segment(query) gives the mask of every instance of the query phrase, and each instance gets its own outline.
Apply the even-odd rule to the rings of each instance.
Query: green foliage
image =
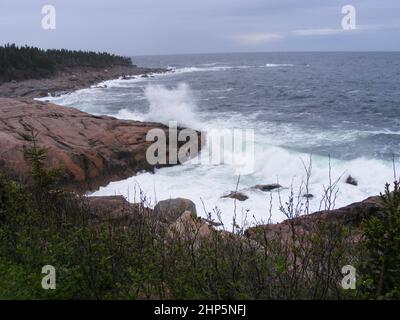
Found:
[[[47,150],[38,146],[37,138],[38,134],[33,130],[31,130],[30,134],[27,138],[31,145],[24,151],[24,155],[30,164],[30,175],[32,178],[34,183],[34,187],[40,192],[53,190],[52,188],[56,187],[57,183],[61,178],[62,170],[59,168],[47,170],[44,162],[46,158],[47,154]]]
[[[397,180],[394,184],[394,190],[390,191],[390,185],[386,184],[385,193],[380,195],[384,205],[384,209],[381,217],[374,217],[365,221],[364,226],[365,241],[362,244],[362,252],[366,255],[363,257],[362,272],[363,276],[362,288],[365,293],[366,298],[391,299],[400,299],[400,184]]]
[[[259,243],[241,234],[232,234],[220,231],[201,241],[193,237],[193,230],[182,236],[170,232],[170,227],[162,227],[158,221],[135,209],[128,212],[131,220],[128,225],[120,226],[108,219],[100,221],[94,218],[94,213],[84,198],[69,194],[61,194],[54,197],[37,197],[32,186],[24,186],[2,177],[0,181],[0,190],[3,195],[0,207],[0,298],[59,299],[278,299],[346,298],[347,292],[339,289],[338,265],[346,261],[342,244],[334,243],[332,256],[338,263],[326,258],[322,246],[310,251],[304,244],[311,238],[303,239],[303,249],[297,249],[297,262],[304,267],[293,270],[293,251],[278,237],[267,243]],[[42,266],[50,264],[57,270],[57,290],[44,290],[40,287]],[[331,262],[331,272],[325,269]],[[101,214],[107,217],[107,208]],[[326,234],[326,243],[331,236]]]
[[[106,207],[96,210],[90,206],[87,198],[66,192],[55,192],[57,174],[46,169],[45,162],[46,151],[37,145],[37,136],[32,132],[31,146],[25,153],[31,164],[32,183],[22,184],[0,175],[0,298],[7,299],[353,299],[360,298],[360,291],[368,298],[398,298],[400,234],[399,208],[400,200],[399,184],[395,184],[395,191],[390,193],[388,185],[382,198],[386,208],[384,217],[377,217],[365,222],[364,230],[365,238],[362,249],[357,251],[354,242],[359,241],[353,230],[340,222],[330,223],[323,219],[311,219],[299,227],[295,220],[289,220],[284,231],[257,228],[252,237],[239,228],[233,233],[222,230],[213,232],[205,238],[198,238],[195,229],[183,226],[178,232],[169,225],[163,224],[141,206],[126,207],[125,212],[127,219],[122,225],[108,217],[112,210]],[[361,290],[342,290],[341,285],[341,268],[348,264],[358,266],[361,261],[366,262],[363,268],[357,268],[357,278],[362,280]],[[56,269],[57,290],[45,290],[41,288],[41,270],[44,265],[53,265]]]
[[[15,80],[23,80],[33,78],[40,78],[45,77],[65,68],[76,67],[93,67],[100,68],[109,67],[115,65],[131,65],[132,62],[130,58],[107,53],[98,53],[90,51],[75,51],[63,49],[59,50],[43,50],[35,47],[23,46],[19,47],[14,44],[7,44],[0,47],[0,83]]]

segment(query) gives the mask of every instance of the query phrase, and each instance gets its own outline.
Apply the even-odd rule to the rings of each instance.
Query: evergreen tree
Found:
[[[7,82],[13,80],[23,80],[33,78],[39,78],[51,75],[66,68],[75,67],[88,67],[101,68],[110,67],[116,65],[132,65],[131,58],[110,54],[105,52],[99,53],[91,51],[75,51],[63,49],[44,50],[34,47],[25,46],[19,47],[14,44],[7,44],[0,47],[0,83]]]

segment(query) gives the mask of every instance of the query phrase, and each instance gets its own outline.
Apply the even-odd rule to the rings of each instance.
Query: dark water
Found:
[[[250,188],[255,185],[278,182],[284,186],[293,186],[296,191],[304,181],[304,163],[312,159],[312,172],[309,192],[315,195],[309,206],[312,211],[319,210],[324,188],[330,182],[330,171],[334,180],[339,179],[336,206],[342,206],[382,192],[385,183],[393,180],[392,155],[399,155],[400,139],[400,53],[254,53],[249,54],[188,55],[170,56],[133,57],[137,65],[172,68],[171,72],[153,77],[108,81],[100,87],[83,90],[53,99],[58,103],[79,108],[90,113],[113,115],[120,118],[157,121],[167,123],[171,120],[209,132],[214,128],[227,128],[254,129],[255,138],[254,169],[251,173],[241,176],[240,187],[250,199],[238,205],[238,210],[247,210],[259,219],[265,219],[270,196]],[[121,194],[133,199],[131,192],[137,184],[146,194],[158,199],[181,197],[192,199],[198,208],[220,208],[225,215],[223,220],[230,221],[234,203],[229,199],[220,198],[222,194],[235,188],[237,176],[234,166],[227,164],[214,165],[204,164],[198,165],[190,163],[184,165],[157,170],[155,174],[144,173],[123,181],[116,182],[98,191],[97,195]],[[279,198],[273,197],[273,221],[279,221],[285,218],[279,210]],[[344,181],[349,174],[358,180],[357,187],[348,184]],[[289,196],[289,189],[283,189],[282,198]]]
[[[341,159],[352,159],[361,157],[385,159],[391,159],[393,153],[398,154],[400,145],[400,53],[247,53],[245,54],[222,54],[133,57],[134,63],[145,66],[172,67],[178,69],[196,67],[198,71],[177,73],[174,77],[159,81],[171,86],[179,82],[188,82],[198,100],[197,105],[200,113],[208,117],[220,117],[238,112],[245,119],[251,119],[252,127],[259,127],[275,139],[280,146],[300,151],[324,155],[329,153],[334,157]],[[224,89],[229,90],[221,94]]]

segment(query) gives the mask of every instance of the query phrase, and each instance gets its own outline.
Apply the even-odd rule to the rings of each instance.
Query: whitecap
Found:
[[[274,64],[268,63],[264,66],[269,68],[274,67],[294,67],[294,64]]]

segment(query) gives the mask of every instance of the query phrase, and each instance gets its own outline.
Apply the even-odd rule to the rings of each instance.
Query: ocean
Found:
[[[286,218],[280,208],[287,200],[293,190],[296,202],[304,203],[304,182],[307,178],[304,166],[312,165],[308,192],[315,196],[309,200],[309,211],[323,209],[323,194],[330,181],[337,182],[335,192],[335,207],[343,206],[380,193],[384,188],[385,183],[394,180],[393,157],[398,164],[400,141],[400,53],[234,53],[132,57],[138,66],[171,68],[170,72],[146,78],[138,77],[127,80],[113,80],[65,95],[46,99],[58,104],[74,107],[93,114],[106,114],[120,118],[167,123],[176,120],[181,125],[209,132],[213,129],[254,129],[255,138],[254,169],[251,173],[241,175],[238,188],[250,198],[242,202],[220,197],[235,188],[239,178],[232,163],[202,164],[189,162],[184,165],[160,169],[153,173],[142,173],[122,181],[113,182],[93,193],[93,195],[125,195],[130,202],[138,198],[138,190],[142,190],[151,205],[160,200],[178,197],[188,198],[195,202],[199,216],[206,216],[210,213],[219,213],[224,223],[228,228],[235,214],[237,222],[258,223],[267,221],[278,222]],[[264,192],[250,187],[259,184],[278,183],[285,188],[272,192]],[[350,174],[358,181],[357,187],[344,182]]]

